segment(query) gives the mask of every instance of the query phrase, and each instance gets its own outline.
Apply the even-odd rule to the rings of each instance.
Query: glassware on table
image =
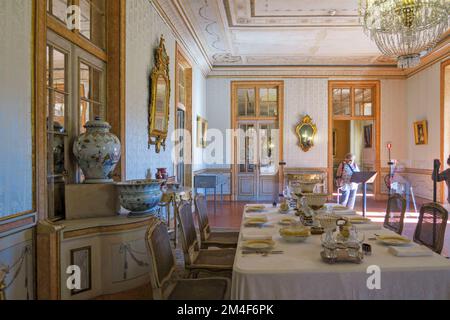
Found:
[[[336,240],[334,236],[334,233],[332,229],[327,229],[325,233],[321,235],[322,246],[324,250],[325,257],[332,259],[336,259],[338,257],[337,248],[337,244]]]
[[[361,248],[361,246],[365,239],[365,234],[363,233],[358,232],[356,228],[352,227],[349,232],[349,236],[348,239],[345,243],[346,246],[348,251],[349,256],[353,258],[357,258],[359,256],[359,252]]]

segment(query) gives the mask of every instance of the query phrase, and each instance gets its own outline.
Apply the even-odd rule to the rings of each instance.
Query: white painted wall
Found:
[[[392,143],[393,147],[391,153],[391,157],[403,163],[407,166],[408,158],[408,137],[407,126],[406,85],[405,80],[382,80],[381,83],[381,166],[386,168],[389,160],[387,145],[388,143]]]
[[[408,168],[433,170],[433,160],[440,158],[441,147],[440,140],[440,99],[441,95],[440,78],[441,63],[439,62],[429,67],[406,80],[406,104],[408,112],[407,121],[406,139],[408,150]],[[433,184],[430,175],[411,173],[407,175],[413,186],[416,195],[427,199],[432,200]],[[424,120],[428,120],[428,145],[415,145],[414,136],[414,122]],[[439,188],[445,187],[443,183],[438,185]]]
[[[18,0],[16,1],[0,1],[0,131],[0,218],[12,214],[32,210],[32,129],[31,125],[32,91],[32,2],[28,0]]]
[[[422,169],[433,169],[433,159],[440,159],[440,63],[437,63],[410,78],[406,80],[407,92],[407,96],[406,100],[408,113],[408,129],[407,133],[408,155],[409,162],[407,167]],[[428,132],[429,140],[427,145],[415,145],[413,123],[422,120],[428,120]]]
[[[447,166],[447,160],[450,154],[450,65],[448,65],[445,70],[445,79],[444,112],[445,121],[444,122],[444,166]],[[444,188],[445,190],[445,199],[448,199],[448,188]]]
[[[285,86],[284,141],[284,157],[288,167],[323,168],[328,166],[328,79],[285,79]],[[315,141],[315,146],[308,152],[303,152],[298,145],[299,142],[295,130],[304,115],[310,115],[317,127],[317,135]]]
[[[195,67],[193,70],[193,90],[192,103],[193,111],[192,115],[193,119],[192,131],[193,151],[192,155],[193,159],[193,170],[195,171],[203,169],[206,167],[203,160],[203,153],[204,149],[197,147],[197,115],[207,120],[206,97],[206,79],[203,75],[199,68]]]
[[[153,178],[157,168],[162,167],[168,168],[170,176],[174,174],[174,167],[172,159],[172,152],[174,144],[170,138],[174,129],[175,119],[175,61],[176,39],[171,30],[164,22],[150,2],[146,0],[127,0],[126,5],[127,16],[126,85],[126,145],[127,179],[143,179],[150,173]],[[161,34],[165,36],[166,44],[166,49],[170,58],[170,70],[171,88],[169,134],[166,151],[162,150],[160,154],[156,154],[154,147],[148,148],[148,113],[150,101],[149,95],[150,91],[150,76],[154,63],[154,50],[158,47]],[[193,66],[193,137],[194,147],[193,158],[196,169],[202,168],[201,151],[195,147],[197,114],[205,116],[205,100],[206,80],[197,66]]]
[[[209,129],[214,129],[221,132],[224,136],[224,141],[226,132],[231,128],[231,79],[223,78],[208,78],[206,85],[206,111]],[[226,151],[231,149],[231,144],[224,143],[222,153],[223,155],[222,159],[218,159],[218,163],[212,163],[207,165],[207,167],[216,168],[225,168],[230,166],[231,162],[231,153]]]

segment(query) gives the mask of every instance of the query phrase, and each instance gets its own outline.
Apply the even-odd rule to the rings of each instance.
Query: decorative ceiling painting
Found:
[[[203,55],[211,67],[278,66],[395,66],[395,60],[383,56],[375,44],[364,33],[359,21],[358,10],[359,0],[163,0],[153,0],[159,7],[163,8],[170,21],[177,21],[181,15],[197,43],[201,47]]]

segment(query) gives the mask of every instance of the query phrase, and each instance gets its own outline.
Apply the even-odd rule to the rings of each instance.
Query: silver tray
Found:
[[[362,252],[358,252],[357,256],[355,257],[350,256],[347,249],[343,249],[339,248],[337,250],[336,248],[337,256],[338,257],[330,257],[326,255],[325,251],[321,251],[321,256],[323,261],[329,264],[344,263],[342,262],[360,264],[363,262],[364,256]]]

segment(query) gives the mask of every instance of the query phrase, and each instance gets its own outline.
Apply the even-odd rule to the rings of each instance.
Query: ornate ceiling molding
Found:
[[[228,24],[230,28],[255,27],[323,27],[359,27],[358,6],[358,0],[337,0],[327,1],[326,8],[324,1],[310,1],[306,3],[293,0],[222,0],[228,19]]]
[[[347,77],[405,77],[420,71],[423,67],[436,62],[448,53],[448,34],[435,50],[423,59],[422,67],[412,70],[399,70],[393,60],[383,56],[375,49],[363,46],[366,42],[362,40],[356,28],[360,28],[359,23],[354,4],[358,0],[331,0],[326,2],[318,0],[314,1],[307,1],[309,7],[296,7],[299,3],[295,0],[151,0],[161,15],[189,54],[205,75],[247,77],[251,76],[320,77],[340,76]],[[344,51],[334,55],[341,42],[329,42],[337,36],[344,39],[346,35],[352,39],[352,46],[347,46],[342,42]],[[274,49],[274,43],[280,43],[284,48],[280,49],[283,54]],[[263,20],[264,28],[254,27],[254,22]],[[290,33],[299,39],[289,40]],[[247,20],[237,23],[244,15]],[[333,4],[334,9],[330,10],[328,4]],[[265,47],[264,34],[267,38],[267,46]],[[304,43],[298,40],[305,36]],[[352,20],[351,27],[346,24]],[[275,27],[283,24],[283,28]]]
[[[214,67],[208,77],[213,78],[227,77],[228,78],[344,78],[348,77],[355,78],[376,78],[378,79],[385,78],[406,79],[406,74],[404,70],[390,67],[357,66],[353,67],[335,66],[295,66],[285,67],[281,66],[275,67],[254,67],[248,66],[246,67]]]

